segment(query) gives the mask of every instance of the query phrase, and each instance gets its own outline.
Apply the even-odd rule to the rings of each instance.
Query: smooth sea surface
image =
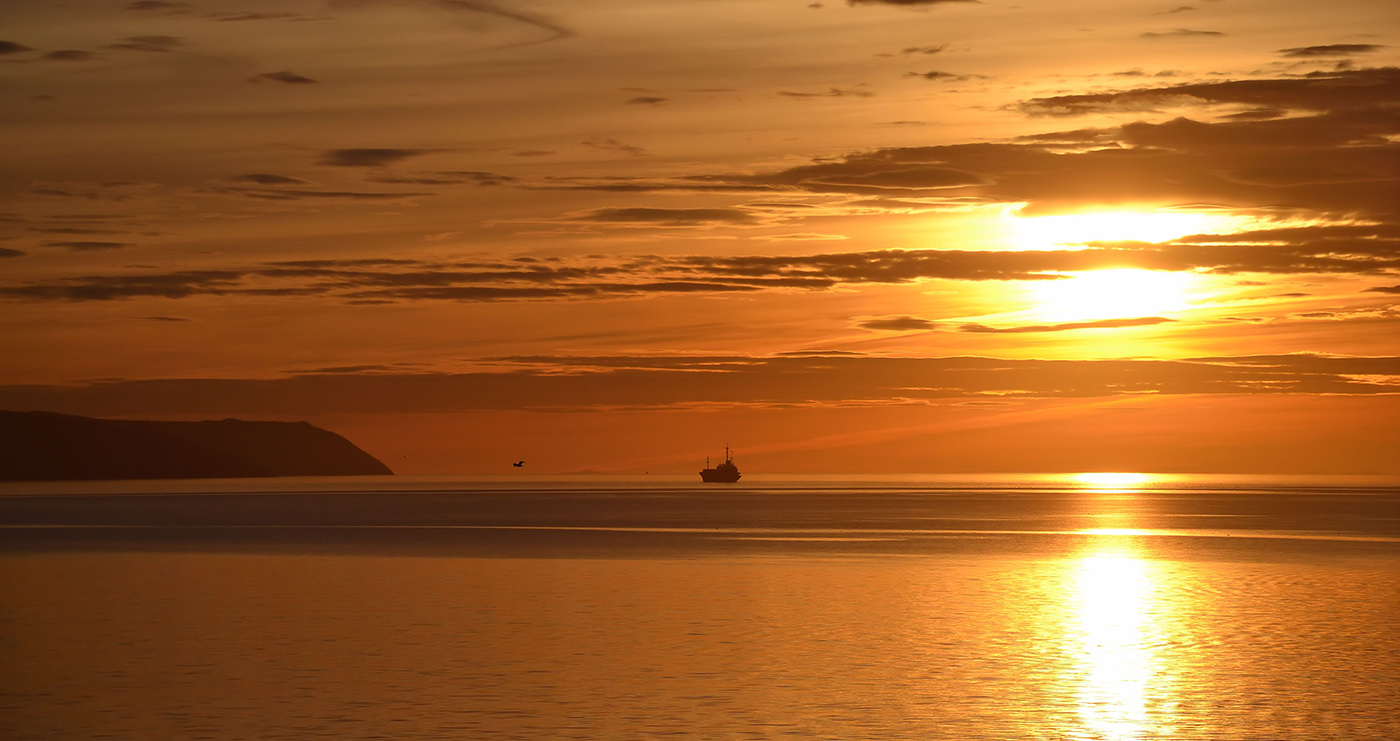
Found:
[[[704,485],[685,476],[394,478],[0,484],[0,737],[7,739],[1126,739],[1275,740],[1400,739],[1400,481],[1379,478],[1143,477],[747,477],[737,485]]]

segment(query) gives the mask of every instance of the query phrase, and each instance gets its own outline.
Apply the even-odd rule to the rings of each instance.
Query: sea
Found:
[[[739,484],[702,484],[696,476],[390,477],[0,484],[0,737],[7,739],[1157,739],[1281,741],[1400,740],[1400,481],[1394,478],[1127,475],[858,477],[745,476]]]

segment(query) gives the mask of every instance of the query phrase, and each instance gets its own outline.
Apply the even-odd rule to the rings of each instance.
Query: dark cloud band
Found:
[[[333,260],[266,263],[238,269],[111,275],[90,275],[33,282],[0,284],[0,298],[24,301],[99,301],[151,297],[182,298],[200,295],[316,296],[343,301],[375,302],[433,300],[476,301],[622,298],[669,293],[711,293],[768,290],[822,290],[844,285],[903,284],[926,280],[997,281],[1063,280],[1071,273],[1111,269],[1132,269],[1223,274],[1325,274],[1400,275],[1400,225],[1318,225],[1219,235],[1197,235],[1159,244],[1133,243],[1094,244],[1084,249],[1013,251],[965,250],[887,250],[809,255],[673,256],[640,255],[618,258],[436,262],[413,260],[377,261]],[[728,210],[634,210],[594,213],[601,220],[646,220],[650,224],[691,226],[733,216]],[[48,245],[76,249],[104,249],[127,245],[120,243],[53,242]],[[968,331],[1054,331],[1081,327],[1053,327]]]

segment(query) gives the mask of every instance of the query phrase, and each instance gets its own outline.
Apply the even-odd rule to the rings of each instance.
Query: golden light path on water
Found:
[[[1065,597],[1071,602],[1072,631],[1078,681],[1078,710],[1083,730],[1074,738],[1125,741],[1159,736],[1164,730],[1150,710],[1158,659],[1152,648],[1152,635],[1161,631],[1155,623],[1159,582],[1153,562],[1142,557],[1136,545],[1124,537],[1136,532],[1130,527],[1090,529],[1095,542],[1075,563]],[[1135,489],[1152,483],[1153,477],[1144,473],[1082,473],[1075,478],[1091,497],[1098,493],[1116,518],[1130,518]]]
[[[1079,645],[1079,712],[1085,733],[1081,738],[1102,739],[1139,739],[1151,730],[1148,708],[1148,691],[1153,678],[1155,658],[1147,640],[1155,586],[1150,565],[1130,552],[1106,549],[1085,557],[1076,565],[1073,583]]]

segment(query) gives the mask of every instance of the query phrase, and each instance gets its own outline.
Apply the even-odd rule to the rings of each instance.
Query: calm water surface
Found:
[[[297,480],[10,485],[0,490],[0,736],[8,738],[387,738],[1400,739],[1400,486],[1379,480],[1166,479],[1091,483],[1065,479],[773,480],[718,487],[640,476],[629,480]]]

